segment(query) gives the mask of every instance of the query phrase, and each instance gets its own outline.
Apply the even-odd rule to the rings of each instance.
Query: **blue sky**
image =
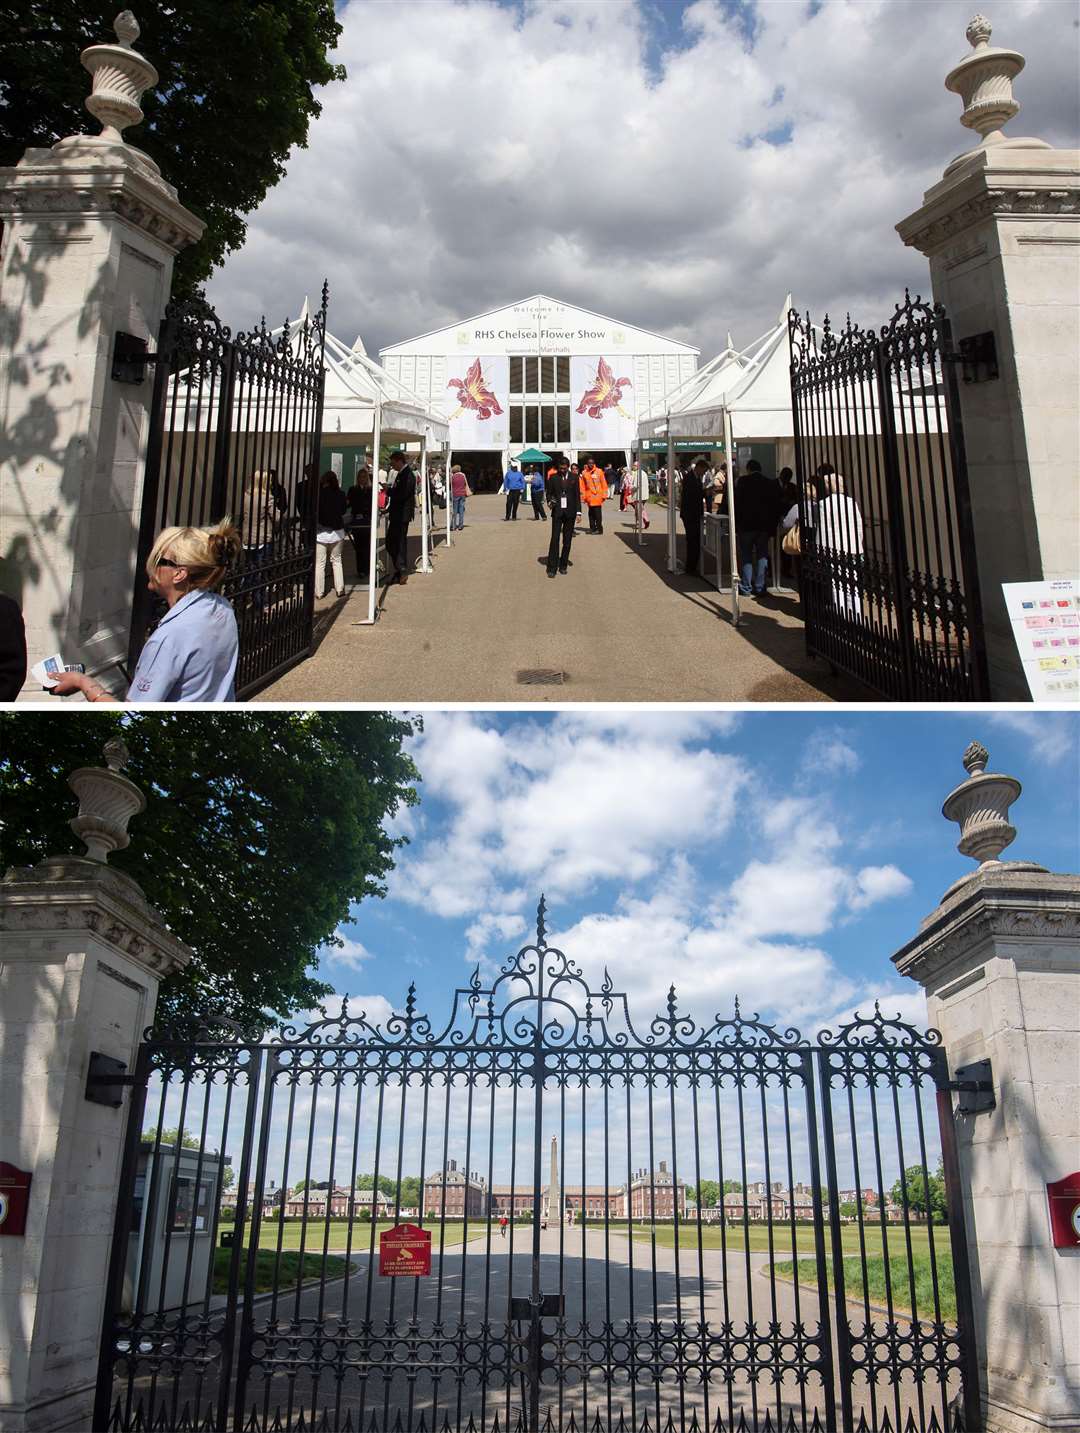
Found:
[[[922,1015],[921,994],[893,973],[888,956],[912,934],[949,884],[974,866],[954,849],[959,830],[940,816],[942,798],[965,776],[959,758],[973,736],[991,749],[991,768],[1016,774],[1025,788],[1011,815],[1020,835],[1005,857],[1032,859],[1059,871],[1080,869],[1077,826],[1078,724],[1062,713],[710,713],[680,712],[521,714],[462,712],[429,714],[413,752],[422,775],[421,804],[401,825],[408,837],[386,899],[365,901],[340,933],[347,949],[326,952],[322,974],[376,1017],[401,1004],[410,980],[433,1020],[448,1013],[452,986],[465,983],[477,960],[485,972],[531,938],[539,892],[547,890],[549,934],[598,986],[606,966],[640,1018],[650,1017],[673,981],[686,1005],[700,1014],[728,1013],[733,998],[809,1032],[876,998],[916,1020]]]

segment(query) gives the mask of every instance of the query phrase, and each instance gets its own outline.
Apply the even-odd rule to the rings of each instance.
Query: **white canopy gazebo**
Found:
[[[324,352],[325,375],[321,446],[369,444],[374,459],[367,623],[374,623],[376,611],[376,575],[379,539],[378,456],[382,441],[403,445],[419,445],[419,488],[421,515],[421,572],[431,572],[432,505],[427,460],[432,448],[449,453],[449,421],[369,358],[359,336],[351,349],[327,331]],[[255,445],[269,433],[280,435],[279,459],[289,450],[298,464],[301,460],[295,449],[301,438],[289,431],[294,417],[287,406],[268,409],[259,397],[245,390],[231,402],[231,424],[240,441]],[[305,326],[311,323],[310,304],[306,298],[299,317],[288,324],[289,349],[301,351]],[[185,388],[188,369],[172,374],[169,390],[175,412],[177,394]],[[200,418],[200,432],[212,433],[218,420],[217,407]],[[286,330],[283,324],[270,332],[269,338],[280,341]],[[209,467],[204,465],[201,482],[210,483]],[[449,539],[450,505],[447,500],[447,543]]]
[[[421,515],[421,572],[430,572],[431,498],[427,462],[429,449],[436,448],[449,453],[449,425],[447,419],[434,411],[404,384],[392,377],[368,356],[359,337],[350,349],[328,331],[325,343],[325,382],[323,420],[324,441],[340,442],[370,439],[373,462],[371,541],[369,564],[367,625],[376,620],[376,598],[379,514],[378,453],[384,440],[403,444],[420,442],[419,482]],[[447,542],[449,538],[450,504],[447,495]]]
[[[676,452],[694,440],[723,449],[729,473],[733,471],[737,442],[786,441],[793,455],[794,436],[789,369],[787,315],[792,303],[788,294],[774,326],[739,353],[735,350],[729,333],[725,349],[666,398],[664,413],[650,412],[638,421],[638,441],[666,439],[668,479],[668,570],[676,571],[676,519],[673,480]],[[732,584],[731,589],[733,622],[739,622],[734,483],[729,480],[724,487]]]

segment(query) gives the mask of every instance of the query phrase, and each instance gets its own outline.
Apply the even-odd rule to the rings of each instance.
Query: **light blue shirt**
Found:
[[[129,702],[235,701],[235,675],[238,653],[238,630],[232,606],[221,594],[202,590],[187,593],[168,611],[142,649],[127,696]]]

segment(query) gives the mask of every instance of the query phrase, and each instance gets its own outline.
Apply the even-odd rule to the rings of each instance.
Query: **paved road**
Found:
[[[708,1429],[719,1415],[725,1428],[744,1414],[751,1429],[770,1413],[774,1426],[810,1426],[816,1408],[824,1423],[819,1376],[813,1372],[802,1390],[790,1368],[799,1361],[797,1325],[811,1341],[808,1357],[817,1358],[818,1305],[815,1293],[766,1278],[767,1253],[729,1252],[726,1269],[721,1251],[681,1250],[677,1277],[674,1251],[639,1242],[593,1230],[565,1229],[549,1228],[541,1237],[540,1292],[565,1296],[564,1325],[546,1319],[542,1355],[553,1362],[543,1378],[541,1417],[550,1411],[555,1429],[566,1429],[571,1414],[582,1433],[599,1417],[605,1429],[624,1417],[631,1433],[640,1429],[647,1414],[652,1430],[665,1429],[670,1414],[674,1430]],[[350,1411],[354,1426],[393,1433],[398,1414],[404,1427],[436,1426],[491,1428],[495,1415],[512,1429],[528,1398],[520,1377],[507,1378],[507,1368],[526,1356],[528,1324],[509,1321],[509,1296],[529,1296],[532,1272],[530,1229],[517,1228],[513,1248],[495,1234],[490,1259],[483,1240],[446,1253],[440,1274],[438,1255],[429,1280],[369,1279],[367,1254],[356,1257],[351,1279],[257,1303],[254,1313],[254,1366],[244,1404],[254,1428],[294,1425],[301,1410],[338,1427]],[[876,1404],[893,1418],[919,1406],[909,1386],[897,1396],[885,1389]],[[209,1379],[199,1390],[188,1372],[178,1401],[191,1397],[204,1407],[214,1390]],[[708,1324],[709,1388],[701,1386],[699,1328]],[[171,1393],[171,1380],[157,1387],[155,1407]],[[317,1377],[312,1364],[317,1349],[325,1367]],[[855,1405],[873,1411],[861,1388]]]
[[[779,597],[744,602],[741,628],[731,626],[730,601],[703,580],[666,573],[666,511],[657,507],[643,547],[636,543],[631,514],[620,514],[616,502],[606,504],[602,537],[580,530],[574,541],[570,573],[549,581],[544,570],[549,528],[524,511],[515,524],[502,521],[503,500],[494,495],[469,499],[466,527],[450,548],[437,547],[434,572],[386,590],[382,616],[373,628],[353,625],[367,613],[367,590],[357,589],[340,601],[331,595],[317,604],[317,651],[259,695],[263,701],[659,701],[807,701],[872,699],[867,690],[806,656],[797,598]],[[517,673],[535,668],[566,672],[564,685],[522,685]]]

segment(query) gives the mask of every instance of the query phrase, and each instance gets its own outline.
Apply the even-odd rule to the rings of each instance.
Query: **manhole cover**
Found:
[[[567,675],[562,669],[527,669],[517,671],[517,683],[525,685],[564,685]]]

